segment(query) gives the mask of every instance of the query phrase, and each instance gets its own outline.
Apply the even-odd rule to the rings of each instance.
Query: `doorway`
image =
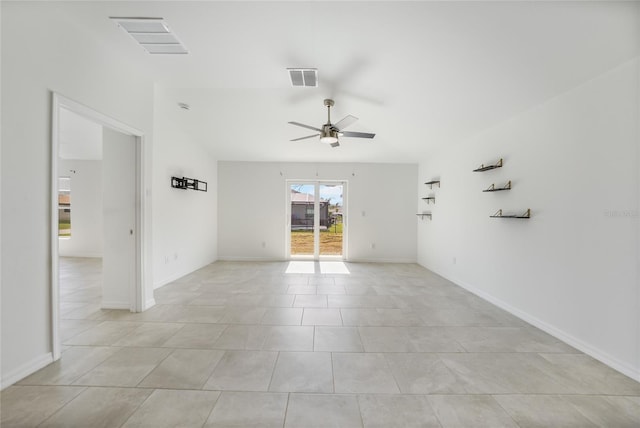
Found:
[[[287,197],[287,253],[289,259],[344,259],[346,254],[346,182],[340,181],[288,181],[286,185]]]
[[[143,133],[54,92],[52,110],[52,139],[51,162],[52,183],[51,220],[51,280],[52,352],[55,361],[61,356],[61,277],[66,277],[69,264],[65,262],[61,272],[59,236],[61,225],[67,223],[60,216],[61,194],[70,192],[62,186],[59,178],[68,172],[68,159],[73,159],[74,154],[86,162],[87,151],[94,150],[86,144],[86,133],[76,139],[79,143],[76,148],[62,142],[71,139],[68,130],[61,126],[65,117],[75,116],[99,129],[101,144],[99,148],[101,160],[101,172],[87,166],[84,171],[92,170],[94,177],[84,191],[80,192],[81,186],[70,186],[71,195],[67,200],[70,211],[70,239],[79,244],[83,235],[86,252],[88,229],[92,230],[92,236],[100,235],[100,252],[102,271],[101,307],[108,309],[127,309],[133,312],[143,311],[153,300],[145,301],[144,272],[144,232],[143,199],[144,179],[143,170],[144,138]],[[102,206],[99,215],[89,216],[95,224],[100,217],[102,226],[88,225],[82,228],[80,202],[84,198],[87,206]],[[72,173],[76,178],[76,183],[81,184],[79,170],[72,169]],[[61,157],[61,151],[65,151],[66,160]]]

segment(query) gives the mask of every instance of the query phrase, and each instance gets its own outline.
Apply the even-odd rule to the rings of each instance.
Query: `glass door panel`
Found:
[[[314,231],[316,221],[315,208],[315,198],[316,190],[314,184],[290,184],[290,210],[291,214],[290,225],[290,252],[292,256],[306,255],[310,256],[314,256],[315,252],[315,235]]]
[[[343,243],[343,184],[321,184],[319,186],[319,202],[318,206],[319,226],[319,256],[325,255],[338,256],[342,255]]]

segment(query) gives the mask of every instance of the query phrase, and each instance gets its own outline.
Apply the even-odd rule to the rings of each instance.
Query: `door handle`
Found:
[[[133,235],[134,232],[133,229],[130,229],[129,232],[130,235]]]

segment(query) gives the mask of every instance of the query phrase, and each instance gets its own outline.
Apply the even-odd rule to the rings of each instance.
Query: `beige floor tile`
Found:
[[[135,322],[104,321],[98,325],[87,330],[63,342],[68,345],[104,346],[108,346],[112,345],[117,341],[141,326],[141,323]]]
[[[271,326],[239,325],[229,325],[215,342],[213,346],[216,349],[241,350],[257,350],[261,349],[270,330]]]
[[[441,428],[437,419],[426,396],[394,395],[359,395],[358,400],[363,422],[365,428],[385,428],[389,427],[418,428]]]
[[[53,426],[119,426],[128,419],[127,426],[203,426],[230,426],[354,426],[435,426],[434,414],[444,428],[536,426],[640,426],[640,384],[620,374],[416,264],[346,263],[349,275],[328,274],[322,263],[310,262],[315,274],[288,274],[289,262],[215,262],[155,291],[157,305],[141,314],[118,310],[100,311],[101,267],[100,259],[61,259],[61,264],[61,314],[61,328],[64,343],[62,359],[23,380],[20,384],[126,386],[130,388],[25,386],[11,387],[1,392],[3,426],[32,426],[45,419]],[[318,394],[295,391],[324,391]]]
[[[547,395],[501,395],[494,397],[502,408],[506,410],[515,421],[520,428],[534,428],[565,427],[586,428],[598,426],[587,418],[582,413],[559,396]]]
[[[87,320],[83,319],[79,320],[71,319],[60,319],[60,332],[61,340],[64,342],[85,331],[93,327],[99,326],[102,322],[101,320]]]
[[[30,385],[70,385],[78,378],[94,368],[118,351],[121,348],[107,347],[78,347],[74,346],[65,351],[62,358],[40,370],[19,382],[19,384]]]
[[[302,320],[302,325],[334,326],[342,326],[342,320],[341,315],[339,309],[329,309],[309,308],[305,308]]]
[[[182,328],[167,340],[159,346],[175,348],[208,349],[214,349],[215,343],[228,326],[221,324],[185,324]]]
[[[267,309],[263,307],[229,307],[220,322],[224,324],[260,324],[260,322],[266,313]]]
[[[383,354],[343,353],[332,353],[333,363],[335,393],[401,393],[393,376],[389,366]]]
[[[226,351],[224,355],[202,389],[211,390],[259,391],[267,391],[271,380],[277,357],[277,352],[249,351]]]
[[[287,290],[287,294],[302,295],[316,295],[317,293],[317,287],[304,284],[305,285],[292,285],[288,286]]]
[[[309,295],[297,294],[295,298],[293,306],[295,307],[314,308],[327,308],[327,295]]]
[[[239,392],[225,392],[221,394],[205,426],[210,428],[217,427],[267,427],[282,428],[285,417],[285,413],[288,399],[287,394],[281,393]]]
[[[85,390],[85,387],[54,386],[12,386],[2,391],[0,404],[1,414],[0,426],[5,427],[31,427],[36,426],[53,414]]]
[[[301,323],[303,312],[303,308],[269,308],[266,312],[260,323],[264,325],[301,325]]]
[[[393,375],[402,393],[411,394],[458,393],[466,393],[466,384],[459,379],[444,363],[436,354],[414,353],[386,353],[385,357],[389,365]]]
[[[113,386],[132,387],[137,385],[145,377],[165,358],[171,353],[171,349],[159,348],[123,348],[115,354],[74,382],[74,384],[81,385],[104,386]]]
[[[428,398],[431,405],[443,428],[464,428],[468,427],[487,428],[519,428],[515,422],[498,403],[492,396],[486,395],[430,395]]]
[[[317,288],[317,294],[320,295],[326,295],[335,294],[342,295],[346,294],[345,286],[341,285],[332,284],[328,284],[326,285],[318,285]]]
[[[640,397],[608,396],[596,396],[574,395],[572,396],[562,396],[563,401],[568,402],[582,414],[595,424],[602,427],[640,427]]]
[[[283,392],[306,392],[329,393],[333,393],[333,378],[331,354],[320,352],[281,352],[278,357],[268,391]]]
[[[81,428],[97,428],[120,427],[129,417],[146,399],[151,394],[152,390],[144,389],[120,388],[88,388],[77,397],[43,423],[40,427]]]
[[[154,391],[142,405],[131,416],[123,426],[127,428],[141,427],[152,428],[172,428],[177,427],[186,428],[195,427],[199,428],[204,425],[220,394],[217,391],[165,390],[159,389]]]
[[[359,327],[358,329],[366,352],[464,352],[464,349],[446,329],[437,327],[385,327]]]
[[[575,349],[539,330],[530,328],[506,327],[449,327],[445,330],[468,352],[532,352],[565,353],[573,353],[577,352]]]
[[[144,379],[139,385],[141,387],[183,389],[201,389],[210,376],[216,366],[224,355],[224,351],[214,350],[180,349],[176,349],[154,369]]]
[[[538,354],[526,353],[458,353],[456,354],[440,354],[439,356],[456,377],[464,386],[464,392],[486,394],[512,394],[525,393],[548,394],[569,394],[578,392],[580,387],[576,382],[572,383],[568,380],[559,378],[551,374],[551,365]]]
[[[364,348],[362,344],[358,330],[354,327],[329,327],[319,326],[315,328],[314,345],[314,351],[347,352],[364,352]]]
[[[323,394],[290,394],[285,424],[285,428],[316,428],[337,427],[352,428],[363,427],[356,395]]]
[[[310,326],[273,326],[268,328],[262,348],[263,350],[280,351],[313,351],[313,345],[314,327]]]
[[[546,363],[544,367],[546,372],[560,382],[571,387],[571,393],[605,395],[629,395],[640,396],[640,383],[633,380],[587,355],[581,354],[540,354]]]
[[[145,323],[130,333],[116,341],[113,346],[146,347],[151,347],[160,346],[168,340],[172,336],[185,326],[184,324],[172,323]]]

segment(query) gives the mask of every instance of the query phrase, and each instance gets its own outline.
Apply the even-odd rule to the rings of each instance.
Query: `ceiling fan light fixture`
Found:
[[[320,136],[320,140],[322,143],[329,144],[333,144],[337,142],[338,142],[338,132],[334,130],[330,129],[323,129]]]

